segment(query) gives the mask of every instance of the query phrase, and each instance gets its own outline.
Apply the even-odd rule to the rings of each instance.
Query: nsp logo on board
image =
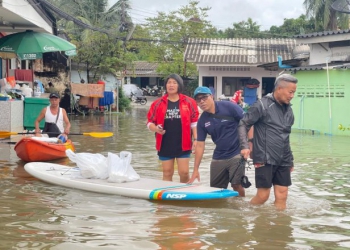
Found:
[[[184,194],[170,194],[172,193],[166,195],[167,200],[168,199],[182,199],[186,197],[188,195]]]

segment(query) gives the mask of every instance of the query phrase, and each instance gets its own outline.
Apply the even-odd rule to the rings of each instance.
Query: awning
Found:
[[[305,61],[309,59],[307,58],[301,58],[299,59],[295,59],[283,60],[282,63],[284,65],[288,65],[294,67],[299,67]],[[275,71],[279,69],[278,62],[278,61],[275,62],[263,64],[258,65],[257,67],[261,67],[267,70]],[[293,69],[295,68],[291,68]]]

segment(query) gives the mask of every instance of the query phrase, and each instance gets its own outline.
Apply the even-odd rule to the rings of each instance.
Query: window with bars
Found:
[[[298,86],[297,93],[296,97],[300,97],[317,98],[327,98],[332,97],[341,98],[345,98],[345,86],[343,85],[332,85],[329,91],[327,86],[321,85],[317,85],[313,86]]]

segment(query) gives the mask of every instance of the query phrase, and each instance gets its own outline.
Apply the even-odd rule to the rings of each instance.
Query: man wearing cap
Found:
[[[194,91],[194,99],[196,100],[197,104],[203,111],[197,123],[197,144],[195,150],[195,156],[193,173],[189,183],[194,182],[196,178],[200,181],[199,167],[204,153],[206,136],[209,134],[216,146],[214,150],[210,167],[210,186],[220,188],[227,188],[230,181],[234,190],[238,192],[240,196],[245,196],[245,191],[241,185],[241,181],[245,174],[245,166],[242,167],[240,163],[241,159],[239,142],[237,129],[239,122],[243,116],[243,109],[239,106],[231,102],[226,102],[214,101],[212,94],[209,88],[200,86]]]
[[[40,113],[35,122],[35,136],[41,136],[39,125],[41,120],[45,117],[45,126],[42,132],[51,132],[48,137],[56,137],[62,134],[66,140],[69,133],[71,124],[70,123],[65,109],[59,107],[60,97],[58,93],[51,93],[49,97],[50,101],[50,105],[42,109]]]

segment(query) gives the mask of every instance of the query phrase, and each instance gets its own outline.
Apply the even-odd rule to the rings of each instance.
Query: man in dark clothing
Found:
[[[253,104],[240,122],[238,130],[241,147],[241,153],[244,158],[248,158],[250,153],[247,137],[248,130],[254,125],[254,132],[252,157],[255,168],[255,177],[257,192],[255,196],[250,200],[251,204],[263,204],[268,200],[272,184],[274,187],[275,200],[274,204],[279,209],[285,209],[288,192],[288,188],[291,184],[291,173],[294,167],[293,156],[290,146],[289,136],[294,122],[294,117],[290,102],[293,98],[297,88],[296,84],[298,80],[292,76],[287,74],[283,74],[276,78],[274,91]]]
[[[194,169],[189,183],[192,183],[196,179],[200,180],[199,168],[204,152],[206,136],[209,134],[212,140],[216,145],[210,167],[210,186],[220,188],[227,188],[229,183],[231,183],[232,188],[239,193],[240,196],[245,196],[245,192],[241,184],[241,180],[245,173],[245,166],[240,164],[241,158],[237,128],[240,120],[243,116],[243,111],[241,107],[231,102],[217,102],[213,100],[212,92],[206,87],[198,87],[194,93],[194,97],[198,105],[203,111],[197,123],[197,144],[195,148],[195,152]]]

